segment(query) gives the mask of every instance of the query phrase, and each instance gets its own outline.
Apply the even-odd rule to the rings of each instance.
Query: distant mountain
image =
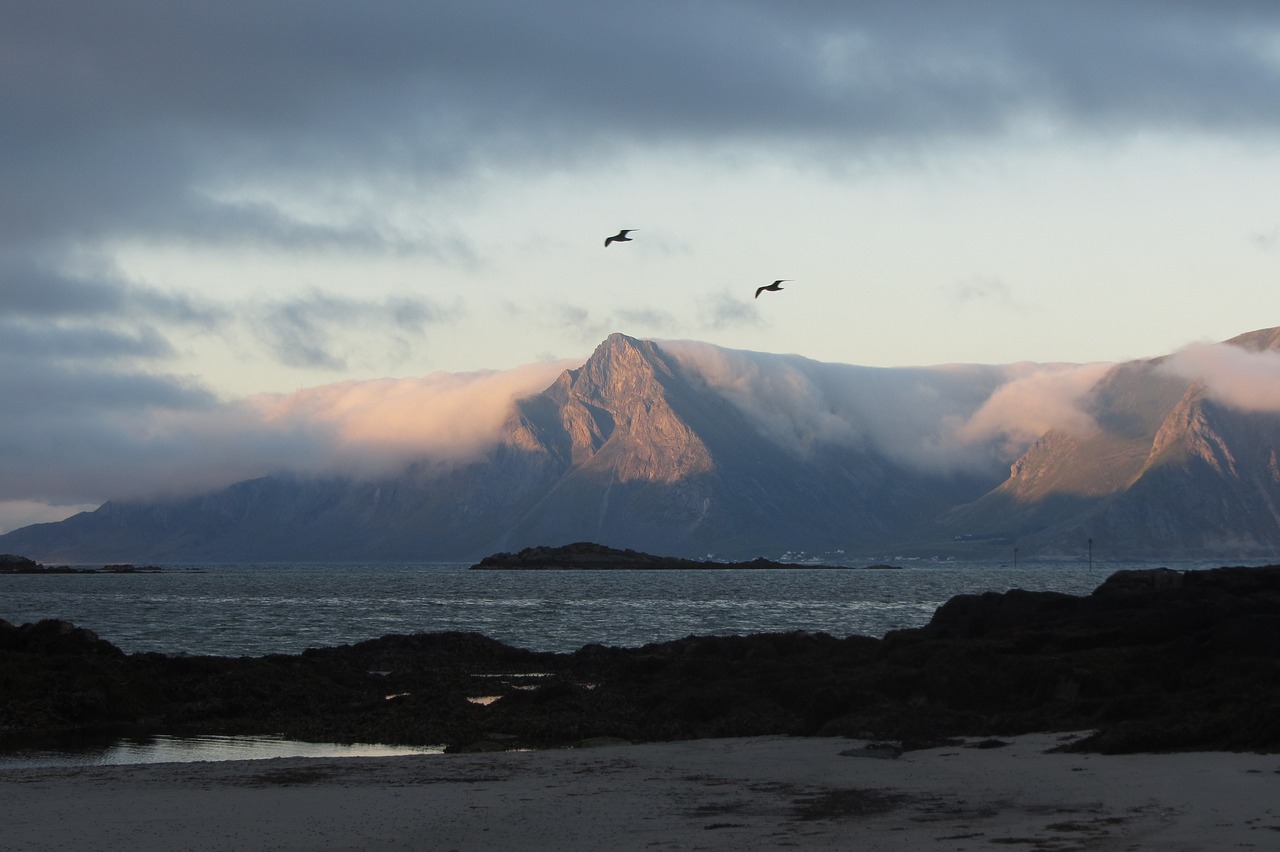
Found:
[[[1089,546],[1109,554],[1157,557],[1209,555],[1273,557],[1280,545],[1280,413],[1238,410],[1212,401],[1203,383],[1162,370],[1163,358],[1118,364],[1092,390],[1089,409],[1098,425],[1096,433],[1083,437],[1050,431],[1012,465],[1009,478],[992,492],[943,516],[940,527],[960,540],[1023,547],[1030,553],[1082,554]],[[1226,343],[1251,352],[1280,350],[1280,329],[1266,329],[1235,337]]]
[[[681,555],[717,554],[743,556],[797,546],[816,551],[870,547],[916,521],[922,512],[930,516],[991,481],[990,477],[925,475],[870,448],[815,445],[804,455],[765,436],[741,409],[711,389],[653,343],[616,334],[607,339],[581,369],[564,373],[549,391],[520,404],[512,433],[526,450],[555,460],[561,473],[555,484],[505,529],[502,546],[587,539],[643,550],[662,550]]]
[[[927,401],[939,422],[963,422],[1009,377],[1005,367],[874,370],[750,352],[752,369],[770,370],[771,396],[719,382],[685,352],[614,333],[579,369],[565,371],[545,392],[517,401],[496,444],[482,456],[458,464],[419,460],[394,475],[371,480],[278,474],[192,497],[106,503],[96,511],[0,535],[0,549],[48,562],[340,560],[471,560],[498,551],[587,540],[676,556],[740,559],[804,550],[812,554],[949,553],[1081,553],[1090,538],[1101,553],[1163,556],[1271,554],[1280,543],[1280,416],[1231,408],[1214,401],[1202,385],[1162,368],[1162,358],[1116,365],[1091,389],[1085,407],[1098,426],[1091,432],[1046,431],[1011,466],[990,454],[944,464],[940,436],[910,419]],[[1229,343],[1256,352],[1280,348],[1280,328],[1243,335]]]
[[[112,502],[59,523],[30,526],[0,537],[0,548],[50,561],[474,559],[496,551],[584,540],[678,556],[744,558],[796,548],[817,551],[872,548],[903,530],[997,484],[1000,472],[925,474],[868,446],[850,447],[813,441],[797,448],[768,435],[736,405],[655,344],[614,333],[580,369],[565,371],[551,387],[516,404],[495,447],[484,457],[455,467],[419,462],[395,476],[371,481],[272,475],[199,496],[168,500]],[[982,370],[969,397],[978,402],[998,381],[994,372]],[[923,373],[903,371],[900,379],[938,397]]]

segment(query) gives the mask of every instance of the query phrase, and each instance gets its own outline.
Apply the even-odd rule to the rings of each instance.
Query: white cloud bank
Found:
[[[243,405],[258,417],[264,429],[307,438],[321,449],[312,462],[320,469],[360,474],[381,472],[419,456],[439,461],[465,460],[481,454],[496,442],[514,401],[546,389],[563,370],[579,366],[580,361],[542,362],[509,370],[468,373],[436,373],[420,378],[344,382],[282,395],[262,395],[250,398]]]
[[[1185,347],[1168,357],[1161,365],[1162,370],[1182,378],[1202,382],[1207,396],[1218,403],[1244,411],[1280,412],[1280,353],[1274,350],[1254,351],[1223,343],[1214,344],[1198,343]]]
[[[176,395],[161,404],[158,397],[100,418],[52,417],[47,410],[24,420],[20,411],[0,420],[0,437],[15,448],[0,486],[0,531],[64,517],[102,500],[199,491],[274,472],[366,476],[389,472],[413,458],[447,462],[475,457],[493,445],[515,400],[545,390],[563,370],[579,366],[577,360],[535,363],[515,369],[329,384],[288,394],[259,395],[224,405]],[[1098,428],[1088,411],[1090,393],[1111,364],[950,365],[906,368],[877,368],[820,362],[801,357],[732,350],[694,341],[667,341],[659,344],[687,373],[737,406],[762,434],[804,456],[829,446],[871,450],[930,471],[999,470],[1049,429],[1087,435]],[[1201,381],[1211,399],[1244,410],[1280,411],[1280,353],[1206,344],[1186,347],[1163,361],[1160,369],[1191,381]]]
[[[1084,406],[1089,391],[1111,365],[1016,364],[1012,365],[952,365],[910,368],[874,368],[817,362],[798,356],[779,356],[724,349],[701,343],[682,341],[661,344],[678,361],[742,410],[763,434],[805,456],[825,444],[878,451],[901,463],[937,471],[995,468],[1006,464],[1049,428],[1085,434],[1097,428]]]
[[[193,493],[276,472],[367,476],[389,471],[416,457],[450,462],[474,456],[495,442],[514,400],[546,389],[564,369],[578,366],[580,361],[540,362],[511,370],[455,374],[435,373],[424,377],[338,383],[285,394],[261,395],[225,404],[176,399],[163,406],[153,400],[89,417],[83,410],[64,412],[36,409],[0,419],[0,440],[7,449],[5,475],[0,481],[0,533],[34,522],[56,521],[107,500]]]

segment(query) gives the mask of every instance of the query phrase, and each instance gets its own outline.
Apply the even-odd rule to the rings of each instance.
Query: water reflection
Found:
[[[74,767],[262,759],[293,757],[377,757],[442,753],[442,746],[402,746],[378,744],[346,744],[301,742],[278,737],[209,736],[181,737],[159,735],[153,737],[117,740],[104,744],[52,749],[21,749],[0,753],[0,770],[19,768]]]

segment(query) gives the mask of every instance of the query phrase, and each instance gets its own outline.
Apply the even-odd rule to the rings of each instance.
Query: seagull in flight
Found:
[[[634,238],[627,236],[630,232],[637,229],[621,229],[618,234],[609,237],[605,239],[604,244],[606,248],[613,242],[621,242],[630,241]]]
[[[755,298],[758,298],[762,291],[779,291],[783,289],[780,285],[785,281],[790,281],[790,279],[778,279],[771,284],[758,287],[755,293]]]

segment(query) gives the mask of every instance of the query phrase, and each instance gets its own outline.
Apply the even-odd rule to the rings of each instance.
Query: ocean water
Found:
[[[943,602],[956,594],[1021,589],[1087,594],[1115,570],[1152,565],[1055,562],[1010,565],[897,560],[901,570],[474,571],[459,563],[401,564],[302,564],[174,565],[159,573],[113,574],[0,575],[0,617],[16,624],[48,618],[64,619],[89,629],[128,652],[150,651],[199,655],[254,656],[346,644],[387,635],[454,630],[471,631],[529,650],[567,652],[594,643],[628,648],[695,635],[719,635],[800,630],[881,637],[889,630],[923,625]],[[1216,567],[1219,563],[1166,563],[1175,568]]]

